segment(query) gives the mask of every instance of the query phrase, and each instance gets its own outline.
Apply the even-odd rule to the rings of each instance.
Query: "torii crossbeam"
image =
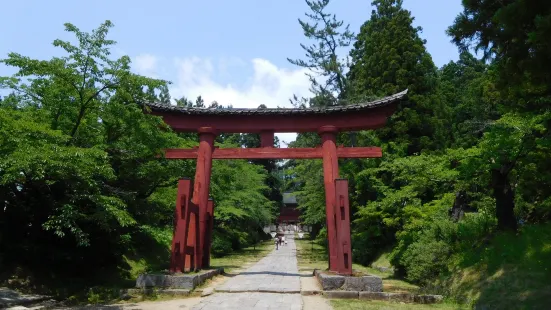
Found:
[[[395,110],[398,104],[407,95],[407,90],[394,95],[371,102],[356,105],[301,109],[213,109],[180,107],[155,103],[147,105],[151,113],[162,117],[166,124],[179,132],[197,132],[199,136],[199,146],[191,149],[165,149],[165,157],[169,159],[197,159],[195,179],[193,185],[189,179],[179,181],[175,218],[175,227],[172,246],[171,272],[182,272],[209,267],[214,205],[213,200],[209,201],[210,178],[213,159],[323,159],[324,179],[326,202],[326,221],[329,245],[329,270],[342,274],[352,274],[352,257],[350,237],[350,221],[347,180],[339,179],[338,166],[338,158],[374,158],[383,156],[379,147],[336,147],[337,132],[375,129],[384,126],[388,118]],[[275,132],[317,132],[321,138],[321,148],[273,148]],[[261,148],[215,148],[214,143],[216,135],[222,133],[259,133],[261,138]]]

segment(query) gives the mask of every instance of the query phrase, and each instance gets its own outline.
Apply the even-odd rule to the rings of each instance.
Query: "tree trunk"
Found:
[[[492,181],[493,195],[496,201],[496,215],[498,222],[498,230],[508,230],[517,231],[517,221],[514,212],[514,193],[508,178],[508,173],[503,173],[501,169],[492,169],[491,173],[492,175]]]
[[[465,191],[458,191],[460,192],[456,192],[455,197],[454,203],[452,207],[448,212],[449,215],[451,219],[455,222],[457,222],[463,219],[465,212],[467,212],[467,209],[470,209],[467,202],[467,196]]]

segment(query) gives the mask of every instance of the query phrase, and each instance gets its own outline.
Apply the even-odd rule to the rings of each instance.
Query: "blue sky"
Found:
[[[63,23],[71,22],[84,31],[90,31],[109,18],[116,26],[110,31],[110,38],[118,42],[114,55],[126,54],[132,57],[134,70],[140,73],[172,81],[171,90],[173,97],[185,96],[191,98],[202,95],[207,103],[216,99],[221,104],[253,108],[263,103],[270,107],[289,106],[288,100],[293,94],[308,95],[308,82],[303,70],[288,63],[286,58],[301,58],[304,54],[299,45],[305,41],[297,19],[303,17],[308,8],[303,0],[233,0],[195,0],[119,1],[19,0],[3,2],[0,23],[0,58],[12,51],[43,60],[61,52],[50,44],[55,38],[72,39],[63,29]],[[461,0],[405,0],[404,5],[415,17],[414,25],[423,27],[422,37],[427,40],[427,48],[438,66],[458,58],[457,49],[444,32],[461,10]],[[371,0],[333,0],[328,9],[350,25],[351,30],[357,33],[361,25],[371,16]],[[0,66],[0,75],[8,75],[14,71]],[[287,140],[293,135],[280,135]]]

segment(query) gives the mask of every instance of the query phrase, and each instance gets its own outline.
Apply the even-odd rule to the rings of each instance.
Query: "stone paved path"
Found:
[[[300,275],[298,271],[296,256],[296,247],[292,236],[285,236],[289,243],[284,246],[280,246],[278,250],[274,250],[268,255],[247,270],[230,279],[215,289],[221,293],[216,293],[202,300],[199,304],[195,306],[191,309],[198,310],[223,309],[237,309],[241,310],[258,309],[276,309],[297,310],[302,309],[302,299],[300,293]]]

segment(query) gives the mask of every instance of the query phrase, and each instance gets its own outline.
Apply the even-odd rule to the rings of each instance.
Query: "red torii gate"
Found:
[[[382,157],[382,150],[377,147],[336,147],[336,136],[338,132],[376,129],[385,125],[388,117],[395,111],[397,105],[408,93],[404,91],[372,102],[354,105],[322,108],[294,109],[273,108],[263,109],[214,109],[178,107],[164,104],[148,104],[151,113],[162,117],[165,123],[178,132],[199,132],[199,146],[192,149],[165,149],[165,157],[169,159],[197,159],[195,180],[183,179],[179,180],[170,272],[184,272],[210,267],[210,248],[212,237],[214,202],[209,199],[209,193],[212,159],[323,159],[324,179],[326,202],[326,219],[329,249],[329,270],[342,274],[352,274],[352,259],[350,235],[350,224],[347,180],[339,179],[338,166],[338,158],[371,158]],[[321,148],[273,148],[274,132],[318,132],[322,140]],[[261,138],[261,148],[214,148],[214,141],[217,133],[259,133]]]

